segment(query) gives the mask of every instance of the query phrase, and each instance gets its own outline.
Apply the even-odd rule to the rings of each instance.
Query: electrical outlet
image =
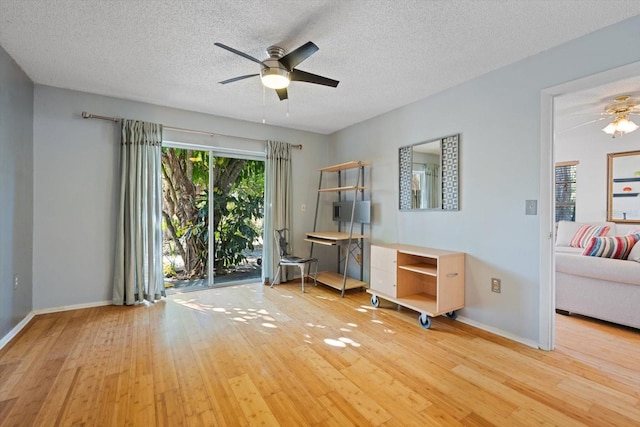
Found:
[[[17,289],[18,287],[19,281],[17,273],[15,276],[14,274],[14,289]]]
[[[497,293],[501,293],[501,279],[495,278],[491,278],[491,291]]]

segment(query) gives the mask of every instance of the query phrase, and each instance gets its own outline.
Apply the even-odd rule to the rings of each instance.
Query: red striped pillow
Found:
[[[583,255],[626,260],[633,247],[640,238],[640,234],[611,237],[593,237],[588,245],[583,252]]]
[[[570,242],[571,247],[583,248],[587,246],[590,242],[593,237],[600,237],[606,235],[610,228],[609,226],[591,225],[581,225]]]

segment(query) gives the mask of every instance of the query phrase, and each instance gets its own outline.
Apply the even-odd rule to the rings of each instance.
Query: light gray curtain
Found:
[[[130,305],[137,302],[158,300],[165,295],[162,266],[162,252],[161,207],[162,203],[161,160],[162,125],[132,120],[121,120],[120,183],[120,200],[114,270],[113,305]]]
[[[426,164],[425,171],[425,184],[427,197],[426,206],[428,208],[440,208],[441,206],[440,172],[440,167],[436,164]]]
[[[274,277],[279,257],[275,248],[274,235],[274,230],[285,228],[291,230],[292,222],[292,178],[291,145],[287,143],[274,141],[267,141],[266,165],[265,212],[263,247],[265,258],[268,262],[263,263],[264,270],[263,275],[264,280],[277,284],[280,283],[280,277]]]

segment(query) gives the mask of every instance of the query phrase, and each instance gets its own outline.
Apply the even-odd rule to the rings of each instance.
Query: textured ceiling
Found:
[[[230,1],[192,0],[0,0],[0,43],[35,83],[118,97],[257,122],[323,133],[330,133],[426,97],[497,68],[640,13],[640,0],[445,0],[350,0],[297,0],[234,0]],[[341,81],[337,89],[294,81],[289,88],[289,101],[280,101],[272,89],[264,93],[258,77],[221,86],[220,80],[258,72],[259,65],[213,45],[218,41],[261,59],[266,58],[265,48],[276,44],[289,51],[311,40],[321,49],[296,68]]]

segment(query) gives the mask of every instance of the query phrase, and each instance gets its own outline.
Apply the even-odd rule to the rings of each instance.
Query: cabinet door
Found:
[[[392,297],[396,297],[397,257],[397,250],[390,248],[372,245],[371,248],[371,263],[370,288],[381,293]]]
[[[396,297],[396,271],[387,271],[380,269],[372,267],[370,277],[370,289],[374,290],[391,297]]]
[[[396,273],[397,259],[397,250],[390,248],[373,245],[371,247],[371,267],[384,271],[392,272]]]

